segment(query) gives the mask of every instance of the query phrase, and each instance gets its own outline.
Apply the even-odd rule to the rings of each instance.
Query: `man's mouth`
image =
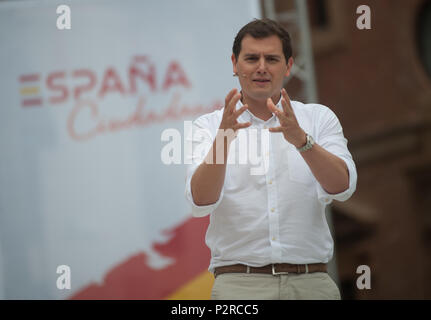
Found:
[[[270,80],[266,79],[255,79],[253,80],[254,82],[263,83],[270,82]]]

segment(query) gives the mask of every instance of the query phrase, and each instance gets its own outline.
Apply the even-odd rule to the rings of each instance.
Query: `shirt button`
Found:
[[[271,212],[275,212],[275,208],[271,208]]]
[[[268,180],[270,181],[267,183],[272,184],[272,180]]]
[[[323,200],[327,203],[330,201],[329,198],[326,198]]]
[[[264,128],[265,129],[269,128],[265,125]]]
[[[275,241],[277,239],[274,237],[273,236],[272,241]]]

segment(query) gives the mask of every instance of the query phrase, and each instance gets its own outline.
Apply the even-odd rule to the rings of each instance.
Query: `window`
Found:
[[[417,42],[420,59],[429,77],[431,77],[431,1],[427,1],[424,5],[420,7],[417,22]]]
[[[326,0],[309,0],[308,2],[308,6],[310,18],[310,25],[314,28],[320,28],[324,29],[328,27],[329,22],[328,17],[328,9],[327,5]]]

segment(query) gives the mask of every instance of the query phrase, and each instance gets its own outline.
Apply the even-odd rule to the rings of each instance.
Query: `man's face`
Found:
[[[278,36],[274,35],[265,38],[259,39],[254,38],[247,34],[242,40],[241,45],[241,50],[237,59],[232,54],[233,71],[238,74],[239,79],[243,94],[245,97],[261,101],[271,97],[278,99],[283,85],[283,81],[284,77],[289,75],[293,62],[293,58],[289,58],[289,62],[287,63],[284,56],[282,48],[282,43]]]

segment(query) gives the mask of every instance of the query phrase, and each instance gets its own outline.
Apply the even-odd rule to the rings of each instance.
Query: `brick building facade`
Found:
[[[430,0],[394,1],[384,0],[376,1],[308,0],[311,21],[314,60],[319,102],[330,107],[340,119],[358,170],[357,192],[346,202],[333,202],[332,207],[337,266],[340,288],[344,299],[431,299],[431,193],[431,75],[425,66],[430,57],[429,51],[423,52],[423,29],[430,26],[422,21],[428,17],[424,12],[431,12]],[[356,267],[367,264],[371,270],[371,290],[359,290],[356,286]],[[357,7],[364,4],[371,8],[371,30],[359,30],[356,25]],[[276,11],[282,12],[292,5],[292,1],[275,1]],[[293,81],[286,86],[294,100],[299,86]]]

